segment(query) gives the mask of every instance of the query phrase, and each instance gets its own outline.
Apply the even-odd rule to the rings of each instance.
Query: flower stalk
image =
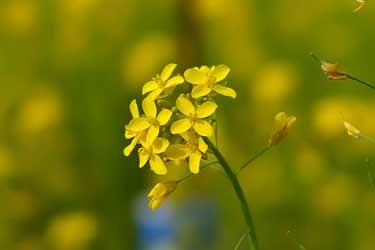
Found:
[[[236,175],[224,157],[221,153],[217,148],[208,138],[204,137],[204,141],[205,141],[209,148],[215,156],[220,165],[222,166],[229,180],[230,181],[238,199],[240,201],[242,212],[249,230],[249,234],[251,239],[251,246],[253,250],[258,250],[258,243],[256,235],[255,225],[253,221],[250,209],[248,202],[245,197],[243,190]]]
[[[246,167],[250,164],[256,160],[269,150],[272,146],[272,144],[269,144],[261,150],[255,154],[247,161],[240,167],[237,173],[237,175]]]
[[[368,158],[366,160],[365,159],[366,165],[368,176],[371,186],[375,192],[375,180],[374,175],[372,171],[369,159]]]

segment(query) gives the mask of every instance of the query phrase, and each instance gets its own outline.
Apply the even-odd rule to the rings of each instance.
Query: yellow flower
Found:
[[[170,194],[174,192],[177,186],[177,182],[171,181],[167,181],[169,182],[161,182],[156,184],[152,189],[148,195],[149,198],[151,198],[150,203],[149,201],[148,205],[150,209],[154,210],[159,207],[162,202],[167,199],[167,198]]]
[[[213,91],[217,93],[222,95],[231,97],[236,99],[236,92],[231,88],[218,84],[221,81],[229,74],[230,70],[226,65],[220,65],[216,66],[212,66],[210,69],[206,66],[197,67],[188,69],[184,72],[184,76],[187,82],[195,85],[192,90],[191,94],[193,98],[197,98],[202,97],[207,95]]]
[[[154,140],[152,144],[142,143],[142,147],[138,149],[139,163],[139,167],[141,168],[145,166],[148,161],[150,164],[151,170],[160,175],[164,175],[167,173],[167,169],[163,161],[159,155],[159,154],[164,153],[167,149],[169,145],[169,141],[163,138],[158,137]]]
[[[355,1],[359,3],[359,5],[353,12],[355,13],[362,9],[362,8],[367,1],[365,0],[357,0]]]
[[[344,121],[343,123],[345,128],[347,129],[347,133],[350,137],[351,136],[356,139],[359,139],[361,135],[361,133],[358,129],[348,122]]]
[[[187,117],[176,121],[171,125],[171,134],[180,134],[185,132],[192,128],[201,136],[211,136],[213,131],[212,127],[209,122],[203,119],[208,117],[214,113],[217,107],[215,103],[211,101],[207,101],[195,108],[191,101],[185,97],[179,96],[176,101],[176,105],[178,110]]]
[[[140,117],[137,105],[135,100],[131,103],[130,107],[133,118],[126,127],[126,132],[125,136],[128,138],[137,137],[137,135],[141,136],[143,131],[147,131],[145,140],[146,144],[151,145],[155,138],[159,135],[160,127],[167,124],[172,114],[172,111],[168,109],[162,109],[157,115],[157,108],[153,99],[147,96],[142,103],[142,108],[145,115]]]
[[[283,112],[281,112],[276,115],[274,121],[275,119],[274,124],[269,142],[271,146],[278,144],[288,133],[289,130],[296,120],[296,117],[292,116],[288,116]]]
[[[150,92],[152,92],[148,95],[153,99],[157,98],[165,89],[176,86],[184,82],[184,78],[182,76],[178,75],[171,78],[170,78],[177,65],[178,64],[170,63],[165,66],[162,71],[160,75],[158,74],[154,77],[153,77],[151,81],[145,83],[142,89],[142,95],[144,95]]]
[[[129,129],[128,126],[125,126],[125,137],[126,139],[130,139],[133,138],[131,142],[124,150],[124,154],[125,156],[129,156],[134,149],[137,144],[142,136],[145,134],[143,130],[139,131],[134,131]],[[136,100],[132,100],[129,106],[130,111],[133,118],[133,120],[138,118],[140,117],[139,110],[137,105]]]
[[[189,157],[189,167],[190,171],[194,174],[198,174],[199,170],[200,162],[203,154],[207,152],[208,146],[201,137],[194,132],[190,131],[180,134],[186,142],[186,144],[179,144],[171,145],[165,153],[165,157],[171,160],[176,160],[176,161],[184,159]]]

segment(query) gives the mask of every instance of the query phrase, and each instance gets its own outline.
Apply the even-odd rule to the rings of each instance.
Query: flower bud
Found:
[[[287,135],[289,130],[295,122],[296,121],[296,117],[292,116],[287,116],[284,112],[280,112],[275,116],[273,129],[269,140],[269,144],[272,146],[277,144]]]
[[[361,133],[358,129],[348,122],[344,121],[343,123],[345,128],[346,128],[347,132],[348,135],[356,139],[359,139],[361,135]]]
[[[173,193],[177,186],[177,182],[173,181],[168,181],[166,182],[161,182],[156,184],[149,193],[147,197],[151,199],[148,204],[149,208],[153,209],[154,210],[159,207],[162,202],[167,199],[168,196],[172,193]]]
[[[347,74],[343,71],[342,70],[339,64],[335,63],[335,64],[322,61],[321,64],[321,68],[326,75],[327,75],[328,79],[333,80],[343,80],[347,78]]]

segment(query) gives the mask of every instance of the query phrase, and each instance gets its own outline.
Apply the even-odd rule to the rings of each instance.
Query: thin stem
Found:
[[[348,74],[346,74],[347,78],[348,78],[357,82],[370,88],[373,90],[375,90],[375,86],[372,84],[361,80],[355,77]]]
[[[366,160],[366,165],[368,173],[368,177],[370,181],[372,187],[375,192],[375,183],[374,176],[372,172],[370,163],[368,157]]]
[[[261,156],[271,148],[273,146],[270,144],[268,145],[264,148],[255,154],[247,161],[240,167],[237,173],[237,175],[247,166],[253,162]]]
[[[287,234],[288,237],[294,241],[300,250],[306,250],[306,248],[301,244],[299,240],[297,240],[297,238],[293,236],[291,231],[288,231]]]
[[[219,148],[218,143],[218,125],[217,120],[216,118],[215,125],[215,144],[217,148]]]
[[[189,174],[176,181],[177,184],[184,181],[189,178],[193,176],[195,174],[190,173]],[[201,166],[200,169],[201,170],[202,170],[208,167],[209,166],[213,165],[220,162],[216,161],[213,161],[215,162],[211,162]]]
[[[371,143],[375,144],[375,139],[369,136],[362,134],[360,134],[360,138],[362,138],[366,140]]]
[[[235,246],[234,250],[238,250],[242,243],[248,235],[249,234],[249,230],[246,230],[246,232],[244,232],[240,238]]]
[[[320,65],[322,62],[322,60],[318,58],[315,54],[311,52],[310,55],[311,56],[312,56],[314,60],[316,60]]]
[[[230,181],[240,203],[241,204],[242,212],[248,227],[250,236],[252,241],[251,240],[251,245],[253,250],[258,250],[258,243],[256,235],[255,228],[248,203],[246,199],[242,188],[235,174],[230,166],[222,154],[208,138],[204,137],[204,140],[211,150],[224,170],[227,176]]]

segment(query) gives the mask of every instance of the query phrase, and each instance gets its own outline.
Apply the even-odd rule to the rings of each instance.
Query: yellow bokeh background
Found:
[[[218,99],[218,131],[219,147],[236,168],[267,143],[274,115],[280,111],[295,115],[298,120],[286,139],[241,173],[240,179],[251,205],[262,249],[298,249],[293,240],[285,235],[291,229],[307,249],[373,250],[375,243],[373,235],[375,227],[375,193],[368,178],[365,158],[374,163],[375,144],[349,137],[343,126],[343,120],[348,120],[369,137],[375,137],[374,92],[350,80],[328,81],[309,53],[313,52],[325,59],[340,63],[348,72],[366,81],[375,82],[375,61],[371,56],[375,42],[373,26],[375,19],[375,6],[369,1],[362,10],[353,15],[356,1],[320,0],[310,2],[286,0],[259,1],[233,0],[156,0],[68,0],[49,1],[41,0],[1,0],[0,8],[0,249],[41,250],[137,249],[138,233],[134,216],[134,201],[159,180],[179,178],[188,172],[186,166],[171,167],[168,178],[155,177],[147,167],[139,170],[136,157],[125,158],[121,151],[129,142],[124,139],[124,126],[130,119],[128,105],[133,98],[140,98],[141,86],[170,62],[178,63],[177,73],[182,73],[186,67],[224,63],[232,69],[227,83],[239,93],[236,100]],[[215,200],[218,213],[216,238],[213,249],[232,249],[245,228],[238,203],[220,169],[212,167],[179,186],[169,201],[177,207],[192,197],[205,195]]]

